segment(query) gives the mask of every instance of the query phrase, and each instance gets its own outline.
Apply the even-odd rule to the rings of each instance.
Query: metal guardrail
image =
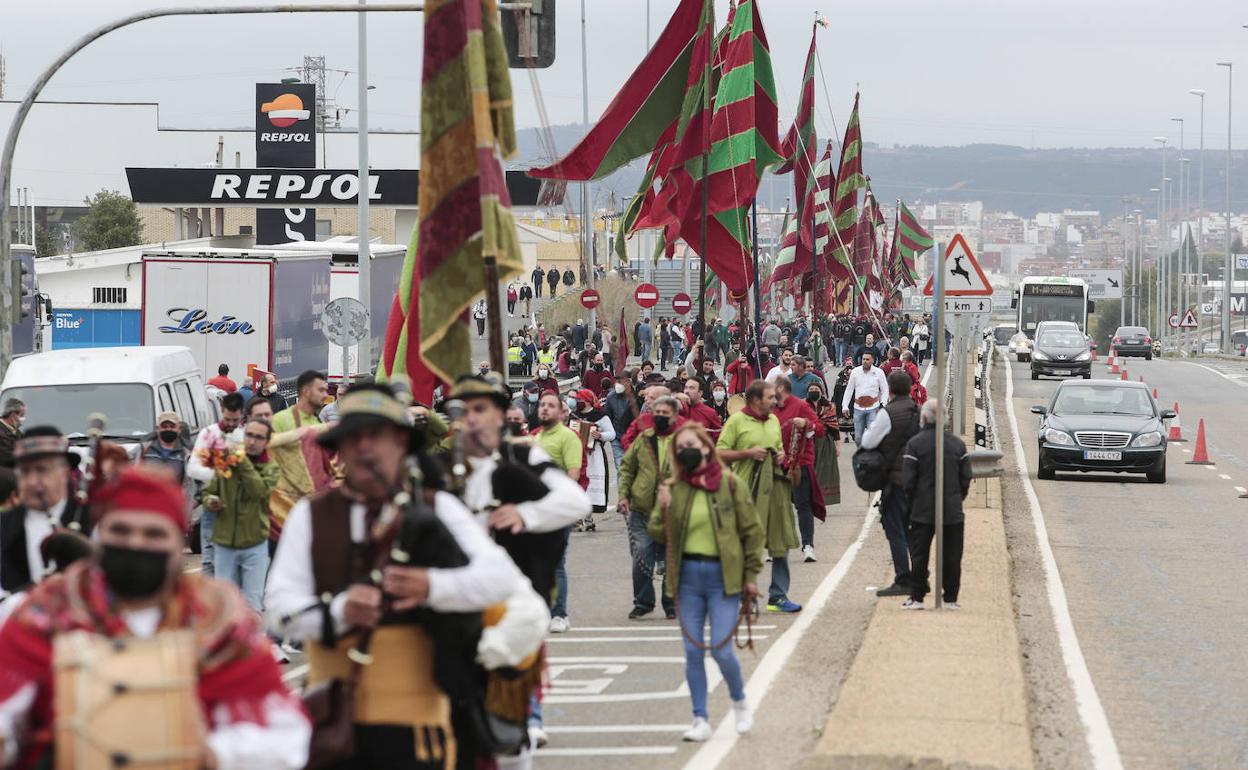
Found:
[[[991,390],[991,371],[996,353],[995,340],[990,336],[984,338],[977,353],[977,367],[974,381],[975,403],[975,449],[970,453],[973,478],[999,477],[1004,475],[1004,469],[1002,465],[1003,456],[996,428],[995,411],[992,403]]]

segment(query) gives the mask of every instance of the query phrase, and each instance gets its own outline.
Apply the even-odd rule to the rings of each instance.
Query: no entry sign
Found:
[[[647,283],[643,283],[636,288],[635,293],[635,301],[640,307],[648,309],[653,307],[658,303],[659,297],[659,291],[655,285]]]
[[[587,289],[581,293],[580,298],[581,303],[585,308],[590,309],[596,308],[600,302],[600,295],[598,291],[594,289]]]
[[[682,292],[674,296],[671,303],[673,311],[681,315],[688,313],[692,306],[691,297],[687,294]]]

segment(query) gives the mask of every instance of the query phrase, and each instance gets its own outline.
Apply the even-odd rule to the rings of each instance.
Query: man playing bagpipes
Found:
[[[310,669],[307,702],[315,724],[311,755],[317,766],[340,770],[372,768],[446,768],[475,758],[476,749],[459,747],[470,738],[467,721],[454,716],[458,709],[476,707],[484,694],[474,661],[485,636],[482,612],[527,589],[527,582],[503,549],[490,540],[456,496],[437,489],[444,484],[436,464],[420,452],[423,434],[413,427],[408,411],[385,385],[354,387],[339,403],[340,421],[317,439],[336,452],[345,470],[344,484],[297,503],[286,522],[269,577],[265,603],[275,633],[304,641]],[[540,644],[542,629],[536,629],[533,649]],[[349,725],[342,724],[344,710],[349,710]]]
[[[181,571],[187,514],[183,491],[170,480],[149,470],[130,468],[91,495],[98,554],[80,560],[34,587],[0,632],[0,766],[47,767],[82,770],[128,766],[183,770],[206,768],[301,768],[307,759],[310,724],[300,704],[284,686],[257,617],[232,585]]]
[[[734,474],[748,484],[765,536],[765,546],[770,557],[772,574],[767,609],[771,612],[793,613],[801,610],[801,606],[789,600],[790,572],[786,552],[799,546],[792,504],[792,486],[785,470],[786,457],[780,421],[775,414],[776,390],[772,383],[756,379],[745,391],[746,406],[726,422],[717,443],[721,458],[729,464]]]
[[[555,572],[565,554],[571,525],[591,512],[590,498],[568,474],[556,467],[548,453],[530,439],[504,440],[504,418],[511,398],[498,375],[463,377],[450,392],[449,400],[462,402],[463,414],[455,434],[451,455],[452,475],[457,464],[462,464],[465,474],[462,497],[479,522],[504,548],[528,578],[537,594],[549,603],[554,598]],[[539,700],[533,698],[530,722],[533,743],[543,743]]]

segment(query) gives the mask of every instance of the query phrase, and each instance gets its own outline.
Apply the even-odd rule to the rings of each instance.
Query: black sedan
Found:
[[[1054,479],[1056,471],[1145,473],[1150,483],[1166,483],[1167,428],[1164,421],[1175,416],[1173,410],[1159,409],[1144,383],[1098,380],[1061,383],[1049,406],[1033,406],[1030,411],[1041,416],[1038,434],[1038,479]]]
[[[1150,361],[1154,355],[1153,341],[1147,329],[1139,326],[1122,326],[1116,330],[1112,340],[1113,347],[1119,356],[1140,356]]]
[[[1058,376],[1063,377],[1078,376],[1089,380],[1091,376],[1091,351],[1087,337],[1072,325],[1068,328],[1040,329],[1031,352],[1030,362],[1031,378],[1035,380],[1042,376]]]

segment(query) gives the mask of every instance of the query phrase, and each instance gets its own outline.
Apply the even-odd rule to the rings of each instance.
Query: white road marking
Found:
[[[1248,494],[1248,488],[1241,486],[1234,487],[1235,491],[1236,491],[1242,495]]]
[[[689,729],[689,724],[628,725],[606,724],[604,725],[569,725],[565,726],[555,725],[545,725],[543,729],[549,734],[591,734],[614,733],[663,733],[674,732],[679,733]]]
[[[1231,480],[1231,476],[1227,474],[1219,474],[1219,478],[1225,480]]]
[[[1217,470],[1217,466],[1215,465],[1205,465],[1206,469],[1211,471],[1215,471]]]
[[[1006,410],[1012,433],[1014,451],[1017,459],[1016,470],[1028,501],[1045,572],[1049,600],[1068,676],[1073,686],[1078,713],[1085,729],[1087,744],[1097,770],[1120,770],[1123,766],[1114,737],[1081,649],[1068,604],[1066,594],[1051,546],[1041,507],[1024,461],[1025,455],[1013,401],[1014,391],[1012,367],[1006,359]]]
[[[1239,378],[1233,377],[1206,365],[1196,363],[1188,361],[1178,361],[1181,363],[1198,367],[1214,374],[1240,387],[1248,387],[1248,383]]]
[[[582,643],[624,643],[647,642],[677,642],[682,641],[683,637],[679,635],[671,636],[645,636],[613,637],[574,637],[560,636],[546,639],[546,644],[557,643],[563,644]],[[768,639],[767,635],[754,634],[752,639],[757,640]],[[704,637],[704,641],[710,641],[708,637]]]
[[[626,632],[653,631],[668,632],[679,629],[674,621],[670,624],[648,626],[640,624],[626,626],[606,626],[592,627],[578,626],[572,629],[575,632]],[[756,630],[770,630],[778,627],[775,625],[760,625],[756,624],[752,627]]]
[[[876,511],[873,505],[875,495],[870,495],[868,501],[862,528],[857,536],[816,589],[791,627],[781,635],[762,658],[747,683],[746,690],[749,701],[758,708],[802,638],[820,614],[847,574],[873,527]],[[711,739],[684,765],[684,770],[714,770],[732,750],[738,738],[732,714],[722,718]],[[926,387],[934,368],[929,364],[920,382]]]
[[[663,755],[676,753],[677,746],[639,746],[635,747],[597,747],[575,748],[544,748],[533,752],[534,757],[573,757],[618,756]]]
[[[1191,450],[1187,448],[1181,448],[1182,450],[1182,452],[1190,454],[1191,452]]]

